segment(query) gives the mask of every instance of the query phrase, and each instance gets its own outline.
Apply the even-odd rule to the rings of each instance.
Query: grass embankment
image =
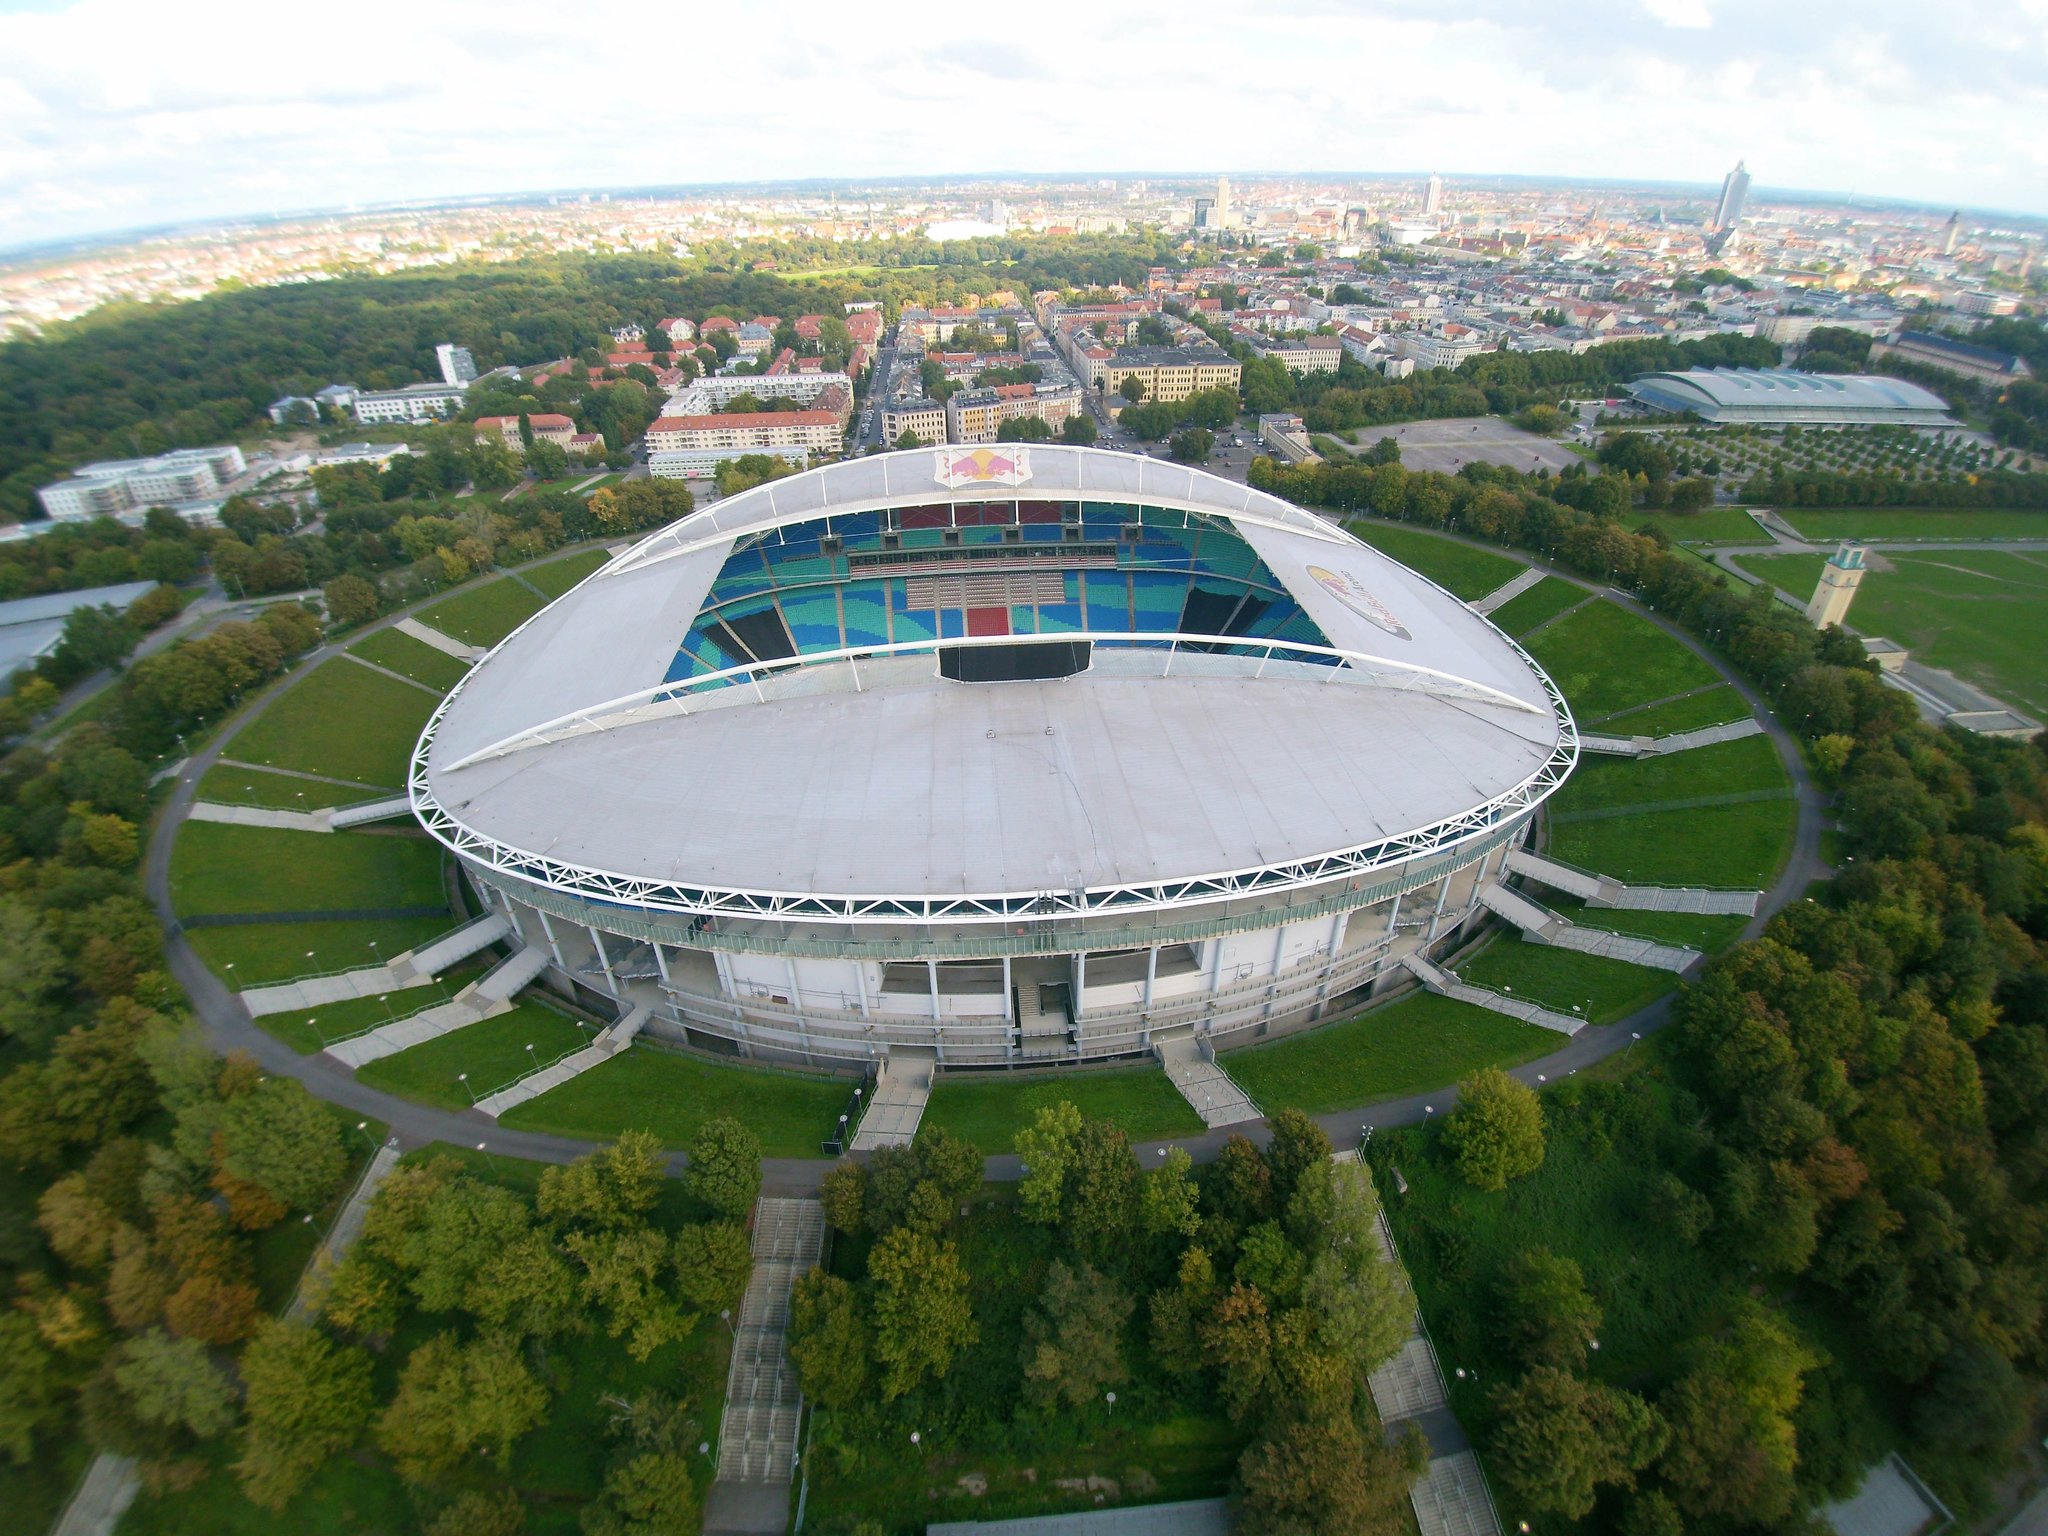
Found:
[[[1606,715],[1596,720],[1580,719],[1580,726],[1598,733],[1625,736],[1664,736],[1735,721],[1751,714],[1747,705],[1734,685],[1725,684],[1702,691]]]
[[[348,646],[349,652],[443,693],[454,687],[469,670],[462,661],[395,628],[385,628],[364,636]]]
[[[240,990],[312,974],[326,973],[380,963],[449,931],[456,920],[445,914],[433,917],[380,920],[271,923],[187,929],[185,937],[204,962],[232,988]]]
[[[230,764],[217,764],[202,777],[195,792],[197,800],[219,804],[243,805],[272,809],[306,811],[345,806],[387,797],[384,790],[362,787],[354,788],[290,774],[276,773]]]
[[[1576,605],[1588,601],[1594,595],[1574,584],[1553,576],[1547,576],[1540,582],[1511,599],[1488,616],[1491,622],[1506,633],[1519,639],[1525,637],[1534,629]]]
[[[329,834],[191,821],[180,828],[171,859],[171,895],[180,915],[351,911],[445,905],[439,846],[422,837],[359,830]]]
[[[1722,682],[1713,666],[1650,621],[1611,602],[1599,600],[1570,613],[1529,639],[1528,648],[1568,698],[1576,715],[1591,718]]]
[[[1135,1141],[1199,1134],[1203,1122],[1156,1066],[1128,1070],[1069,1072],[1054,1077],[1034,1078],[942,1076],[933,1092],[922,1123],[941,1127],[974,1142],[991,1154],[1011,1151],[1018,1131],[1031,1125],[1039,1109],[1068,1100],[1089,1117],[1114,1120]]]
[[[545,600],[517,581],[502,577],[445,599],[415,614],[418,621],[468,644],[483,647],[494,646],[545,605]]]
[[[590,550],[563,558],[521,567],[517,573],[522,580],[553,598],[560,597],[612,558],[606,550]]]
[[[582,1048],[598,1031],[596,1026],[581,1023],[538,1001],[524,1001],[510,1011],[368,1063],[357,1071],[358,1080],[418,1101],[458,1110],[570,1052]]]
[[[272,703],[229,743],[228,754],[240,761],[325,775],[396,790],[404,784],[411,753],[437,703],[428,693],[340,657],[324,662]]]
[[[1977,509],[1816,509],[1791,507],[1777,509],[1780,517],[1810,541],[1823,543],[1843,539],[1882,540],[1973,540],[2048,539],[2048,511]]]

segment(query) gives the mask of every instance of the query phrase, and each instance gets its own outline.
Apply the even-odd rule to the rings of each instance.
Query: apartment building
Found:
[[[735,449],[743,451],[794,449],[817,455],[837,454],[842,445],[841,417],[828,409],[687,416],[664,416],[650,425],[644,438],[649,455],[698,449]]]
[[[1100,365],[1099,374],[1108,392],[1122,393],[1125,380],[1138,378],[1146,401],[1179,401],[1198,391],[1220,388],[1238,390],[1242,365],[1219,350],[1128,347],[1117,349],[1108,361]]]
[[[1018,384],[959,391],[947,399],[944,410],[946,440],[956,443],[995,442],[1005,421],[1037,418],[1056,430],[1068,419],[1083,409],[1082,392],[1079,384]]]
[[[533,413],[527,419],[535,441],[550,441],[567,450],[571,449],[577,433],[573,420],[566,415],[551,413]],[[474,423],[479,434],[494,432],[501,434],[507,445],[516,452],[523,451],[524,443],[520,428],[520,417],[514,415],[482,417]]]
[[[94,462],[78,467],[73,477],[39,489],[38,496],[49,518],[60,520],[89,519],[152,506],[177,507],[190,504],[218,503],[226,486],[243,474],[248,466],[239,447],[229,446],[177,450],[148,458]]]
[[[906,431],[914,435],[924,444],[936,444],[947,440],[948,424],[946,406],[921,396],[894,400],[882,406],[882,439],[885,444],[894,445]]]
[[[353,400],[353,410],[360,423],[388,422],[418,423],[451,417],[460,411],[465,399],[465,388],[441,383],[421,383],[393,390],[360,392]]]

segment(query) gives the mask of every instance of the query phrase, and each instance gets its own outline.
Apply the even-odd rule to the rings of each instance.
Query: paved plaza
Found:
[[[1358,452],[1367,450],[1382,437],[1392,436],[1401,444],[1403,465],[1408,469],[1453,474],[1470,462],[1488,462],[1530,473],[1545,465],[1554,473],[1583,460],[1562,443],[1523,430],[1495,417],[1421,421],[1360,429],[1348,435]]]

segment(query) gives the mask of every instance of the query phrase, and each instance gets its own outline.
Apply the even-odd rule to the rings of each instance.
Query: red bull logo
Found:
[[[1307,567],[1308,575],[1354,612],[1384,631],[1402,640],[1412,639],[1411,634],[1392,612],[1369,590],[1359,578],[1349,572],[1336,572],[1315,564]]]
[[[935,477],[940,484],[953,488],[975,484],[1019,485],[1030,479],[1028,449],[1006,446],[998,448],[981,448],[965,451],[958,449],[941,449],[936,454]]]

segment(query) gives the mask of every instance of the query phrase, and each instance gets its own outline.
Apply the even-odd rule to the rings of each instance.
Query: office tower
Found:
[[[1713,228],[1718,231],[1726,231],[1734,228],[1740,219],[1750,182],[1750,177],[1743,162],[1739,162],[1725,177],[1714,219]]]

